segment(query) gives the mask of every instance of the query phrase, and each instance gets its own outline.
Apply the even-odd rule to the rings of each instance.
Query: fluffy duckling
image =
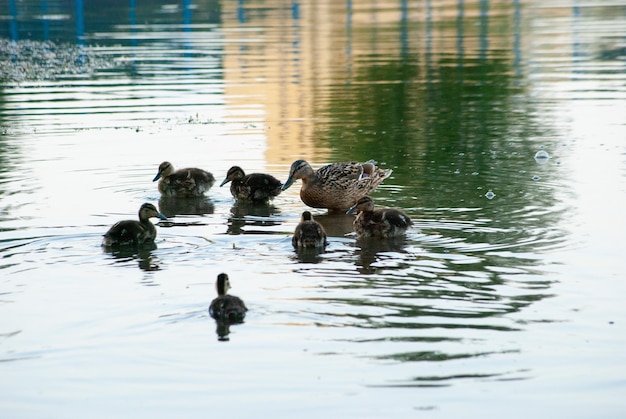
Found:
[[[370,197],[366,196],[358,200],[356,204],[345,213],[350,214],[357,212],[357,216],[353,223],[354,229],[359,237],[378,237],[387,238],[402,235],[412,224],[410,217],[405,213],[399,209],[387,208],[374,208],[374,202]]]
[[[242,169],[238,166],[233,166],[228,171],[226,177],[220,185],[220,187],[231,181],[230,189],[231,193],[235,199],[240,200],[256,202],[264,202],[270,200],[279,195],[282,191],[282,183],[277,179],[269,174],[257,173],[246,175]]]
[[[155,206],[149,203],[144,203],[139,210],[139,221],[133,220],[125,220],[115,223],[104,235],[102,245],[106,247],[110,247],[127,244],[140,245],[148,242],[152,242],[155,240],[157,233],[155,226],[148,220],[152,217],[157,217],[166,221],[167,218],[157,210]]]
[[[304,211],[300,222],[296,228],[292,239],[292,243],[295,248],[324,248],[327,244],[327,235],[322,225],[313,219],[312,214],[308,211]]]
[[[227,292],[231,287],[228,275],[224,273],[218,275],[216,283],[216,289],[219,296],[210,303],[209,312],[212,317],[219,321],[227,321],[233,323],[242,322],[248,309],[240,298],[232,295],[228,295]]]
[[[362,197],[367,195],[391,175],[392,169],[379,169],[373,159],[365,163],[355,162],[334,163],[321,167],[315,172],[306,160],[297,160],[291,166],[289,177],[283,185],[282,190],[289,188],[296,179],[302,179],[302,186],[300,192],[301,199],[308,206],[316,208],[326,208],[331,212],[345,212],[355,202]]]
[[[176,197],[200,197],[211,188],[215,181],[214,176],[210,173],[204,170],[197,168],[187,168],[176,170],[170,162],[166,161],[159,165],[158,171],[157,175],[153,178],[153,182],[159,180],[158,189],[163,196]]]

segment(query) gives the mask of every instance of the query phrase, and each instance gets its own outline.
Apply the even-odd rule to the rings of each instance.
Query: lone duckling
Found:
[[[149,203],[144,203],[139,210],[139,221],[133,220],[125,220],[115,223],[104,235],[102,245],[106,247],[111,247],[129,244],[136,246],[155,241],[157,233],[155,226],[148,220],[152,217],[157,217],[166,221],[167,218],[157,210],[155,206]]]
[[[289,177],[283,185],[282,190],[289,188],[296,179],[302,179],[302,186],[300,192],[300,197],[305,204],[314,208],[325,208],[332,212],[344,212],[360,198],[367,195],[391,175],[392,169],[379,169],[373,159],[365,163],[353,162],[334,163],[326,165],[314,171],[308,162],[304,160],[297,160],[291,166]]]
[[[357,215],[353,223],[354,230],[359,237],[376,237],[387,238],[402,235],[413,224],[409,216],[401,210],[392,208],[374,208],[374,202],[370,197],[366,196],[358,200],[356,204],[349,209],[346,213],[351,214],[357,211]]]
[[[176,170],[170,162],[165,161],[159,165],[157,176],[153,177],[153,182],[159,180],[158,189],[163,196],[174,197],[200,197],[213,186],[215,180],[212,174],[204,170],[197,168],[187,168]]]
[[[274,177],[268,174],[259,173],[245,174],[241,167],[237,166],[232,166],[228,171],[226,177],[220,185],[220,187],[231,181],[230,189],[232,196],[237,200],[257,202],[265,202],[272,199],[277,196],[282,192],[282,183]]]
[[[296,227],[292,240],[292,245],[296,248],[324,248],[327,244],[327,235],[322,225],[313,219],[311,212],[307,211],[303,211],[300,223]]]
[[[247,311],[248,310],[243,301],[238,297],[226,294],[231,287],[228,275],[224,273],[218,275],[216,283],[216,288],[218,295],[211,303],[209,308],[209,312],[212,317],[219,321],[234,323],[238,323],[243,321]]]

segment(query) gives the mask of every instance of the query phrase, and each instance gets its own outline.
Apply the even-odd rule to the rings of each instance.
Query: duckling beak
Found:
[[[290,176],[287,180],[282,186],[281,189],[283,191],[287,189],[292,185],[294,181],[293,176]]]
[[[349,208],[346,212],[346,214],[350,214],[354,213],[354,212],[356,209],[357,205],[355,203],[355,205]]]
[[[159,219],[163,220],[167,220],[167,217],[159,212],[158,211],[156,215]]]
[[[156,176],[153,178],[153,182],[156,181],[161,178],[162,174],[162,172],[158,172]]]
[[[221,187],[230,181],[230,179],[226,178],[221,182],[220,187]]]

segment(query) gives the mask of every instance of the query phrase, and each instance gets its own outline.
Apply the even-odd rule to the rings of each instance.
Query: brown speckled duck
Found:
[[[322,225],[313,219],[312,214],[308,211],[304,211],[300,222],[295,229],[292,239],[292,243],[295,248],[324,248],[327,244],[327,235]]]
[[[378,237],[387,238],[402,235],[412,224],[410,217],[401,210],[392,208],[374,208],[374,203],[372,199],[366,196],[358,200],[356,204],[347,211],[347,214],[358,213],[353,223],[354,229],[359,237]]]
[[[269,174],[259,173],[254,173],[247,175],[244,172],[239,166],[233,166],[228,171],[226,177],[220,185],[220,187],[231,181],[230,189],[231,193],[235,199],[254,202],[265,202],[272,199],[277,196],[282,192],[282,183],[277,179]]]
[[[391,175],[392,169],[379,169],[373,159],[364,163],[354,162],[334,163],[321,167],[315,172],[305,160],[297,160],[291,166],[289,177],[282,187],[284,191],[297,179],[302,179],[302,186],[300,192],[301,199],[308,206],[316,208],[326,208],[331,212],[344,212],[360,198],[367,195]]]
[[[136,245],[153,242],[157,234],[155,226],[148,220],[152,217],[155,217],[166,220],[167,218],[162,214],[158,212],[155,206],[149,203],[145,203],[140,207],[139,214],[139,221],[133,220],[125,220],[115,223],[104,235],[102,245],[106,247],[112,247],[129,244]]]
[[[240,298],[232,295],[226,294],[231,287],[228,275],[224,273],[218,275],[216,283],[216,288],[218,295],[211,303],[209,308],[209,312],[212,317],[219,321],[234,323],[242,322],[248,309]]]
[[[163,196],[174,197],[200,197],[211,188],[215,181],[212,174],[204,170],[197,168],[187,168],[176,170],[170,162],[166,161],[160,164],[157,175],[153,178],[153,182],[159,180],[158,189]]]

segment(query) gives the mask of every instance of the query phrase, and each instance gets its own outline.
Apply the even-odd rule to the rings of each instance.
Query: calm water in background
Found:
[[[626,6],[617,2],[419,2],[302,1],[282,2],[89,2],[1,2],[0,203],[0,417],[205,417],[209,414],[358,417],[486,417],[622,417],[626,411],[626,369],[624,225],[626,177]],[[214,187],[203,201],[177,203],[163,201],[151,180],[161,160],[208,169],[221,182],[231,164],[286,179],[291,162],[301,157],[317,166],[334,161],[375,159],[395,173],[372,195],[378,205],[405,208],[416,224],[404,240],[360,241],[350,234],[352,218],[313,211],[332,236],[325,253],[297,255],[289,240],[303,210],[298,182],[266,208],[235,205],[227,188]],[[158,224],[157,249],[134,252],[106,252],[100,246],[101,235],[118,219],[133,218],[142,202],[154,202],[170,219]],[[233,289],[251,308],[245,324],[230,327],[229,342],[219,341],[207,308],[214,295],[214,278],[222,271],[230,273]]]

